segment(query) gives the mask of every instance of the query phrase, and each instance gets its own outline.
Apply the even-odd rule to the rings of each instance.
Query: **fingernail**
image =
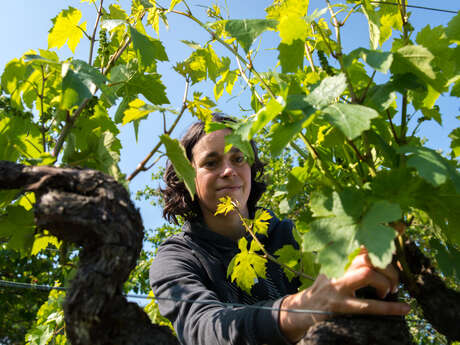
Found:
[[[395,294],[399,291],[399,289],[397,285],[395,285],[392,290],[392,293]]]

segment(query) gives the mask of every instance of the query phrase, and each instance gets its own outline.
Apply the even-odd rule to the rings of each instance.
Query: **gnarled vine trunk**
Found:
[[[78,270],[67,293],[64,309],[67,335],[72,345],[103,345],[116,344],[133,345],[152,344],[177,345],[178,341],[168,328],[152,324],[145,312],[137,304],[128,302],[122,292],[122,286],[135,266],[142,247],[143,231],[142,221],[139,213],[132,203],[126,190],[112,178],[97,171],[85,169],[62,169],[47,167],[35,167],[19,165],[11,162],[0,161],[0,189],[21,189],[35,192],[36,196],[35,212],[36,223],[39,228],[48,230],[61,240],[73,242],[81,246]]]
[[[36,192],[35,214],[38,229],[46,229],[62,240],[76,243],[82,247],[78,270],[67,293],[64,309],[68,338],[73,345],[107,345],[111,344],[138,345],[177,345],[178,341],[168,328],[152,324],[145,312],[136,304],[128,302],[122,293],[122,286],[135,266],[142,247],[143,227],[139,212],[132,203],[126,190],[112,178],[97,171],[85,169],[66,169],[26,166],[0,160],[0,189],[20,189]],[[451,340],[460,340],[459,326],[460,316],[460,293],[447,288],[437,274],[429,261],[413,243],[407,243],[405,255],[412,275],[401,272],[403,281],[410,294],[418,300],[427,318],[437,330],[444,334]],[[343,345],[388,344],[413,345],[406,323],[402,317],[355,316],[344,315],[313,325],[299,345],[321,345],[338,344]]]

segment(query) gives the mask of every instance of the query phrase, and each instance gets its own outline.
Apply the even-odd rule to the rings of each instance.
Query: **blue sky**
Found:
[[[0,38],[2,45],[0,56],[0,71],[2,71],[6,63],[12,59],[19,57],[29,49],[47,48],[47,34],[51,26],[51,19],[63,9],[72,6],[83,11],[83,20],[87,21],[88,29],[92,30],[96,12],[93,7],[78,0],[21,0],[9,1],[3,0],[0,4]],[[173,62],[185,59],[192,51],[182,43],[181,39],[193,40],[204,44],[209,38],[208,34],[197,25],[176,15],[169,15],[170,31],[161,30],[160,37],[166,47],[170,62],[161,64],[158,69],[163,76],[162,81],[166,85],[169,98],[173,107],[180,108],[184,84],[184,79],[172,70]],[[162,128],[153,113],[148,120],[141,123],[138,144],[134,139],[132,127],[128,125],[121,128],[121,139],[125,144],[122,152],[121,167],[123,172],[129,174],[154,146]],[[442,113],[447,115],[443,126],[433,123],[424,125],[422,135],[430,138],[428,145],[434,148],[448,149],[449,143],[448,135],[452,129],[459,126],[459,122],[456,118],[460,113],[458,99],[443,98],[438,102]],[[268,0],[228,0],[230,18],[262,18],[265,14],[264,9],[272,2]],[[350,51],[360,46],[368,47],[368,36],[367,25],[355,14],[344,36],[345,51]],[[412,23],[418,30],[429,23],[432,27],[446,23],[455,15],[416,9],[412,9]],[[248,108],[249,99],[246,94],[239,95],[237,90],[233,98],[223,97],[219,103],[219,108],[234,115],[240,111],[240,106]],[[160,212],[144,202],[139,204],[146,228],[152,228],[162,223]],[[459,10],[458,1],[448,0],[429,1],[425,0],[410,0],[408,4],[434,7],[452,10]],[[278,52],[263,50],[254,66],[261,72],[268,66],[273,66]],[[131,191],[135,192],[151,182],[149,171],[137,176],[130,186]],[[201,18],[205,18],[204,11],[198,4],[210,4],[210,1],[190,1],[192,11]],[[88,47],[86,42],[77,47],[76,57],[87,61]],[[207,85],[197,84],[191,91],[201,91],[212,97],[212,89]],[[174,133],[179,137],[184,131],[185,126],[193,121],[190,116],[185,119],[182,126]],[[324,2],[320,0],[310,0],[310,13],[315,7],[324,8]],[[65,47],[58,51],[61,60],[71,56],[71,52]],[[261,40],[270,40],[277,39],[274,35],[264,34]],[[129,0],[117,1],[126,10],[129,6]],[[216,42],[215,47],[220,53],[225,52]],[[116,1],[104,0],[105,6]],[[166,6],[170,1],[159,1]],[[226,3],[222,0],[218,3]]]

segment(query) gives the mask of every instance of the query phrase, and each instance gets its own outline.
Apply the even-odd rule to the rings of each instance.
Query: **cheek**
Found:
[[[203,173],[198,170],[196,178],[195,177],[196,192],[199,198],[201,199],[208,194],[209,185],[210,183],[210,179],[208,175]]]

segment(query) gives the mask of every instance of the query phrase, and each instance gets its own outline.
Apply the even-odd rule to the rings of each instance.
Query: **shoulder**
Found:
[[[199,261],[194,254],[193,246],[191,242],[183,232],[170,237],[163,242],[159,247],[150,269],[150,277],[163,276],[170,274],[170,272],[176,272],[196,270],[200,270]]]

